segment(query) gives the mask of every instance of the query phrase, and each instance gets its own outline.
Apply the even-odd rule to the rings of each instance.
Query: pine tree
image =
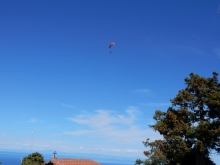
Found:
[[[163,164],[172,165],[185,164],[189,165],[186,160],[189,158],[193,159],[195,165],[210,165],[215,164],[210,159],[210,152],[214,150],[218,153],[220,152],[220,85],[217,77],[219,73],[213,72],[213,78],[205,78],[193,73],[191,73],[189,78],[185,78],[186,88],[179,91],[175,98],[171,100],[172,106],[168,108],[167,112],[163,112],[159,110],[156,111],[154,117],[156,124],[149,126],[152,128],[163,136],[163,140],[157,140],[150,142],[147,140],[143,142],[145,146],[150,148],[150,150],[144,152],[148,159],[144,161],[136,161],[136,164],[144,163],[144,164],[159,165]]]

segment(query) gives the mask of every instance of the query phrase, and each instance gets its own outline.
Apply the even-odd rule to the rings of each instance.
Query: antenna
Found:
[[[34,129],[31,130],[32,135],[31,140],[31,152],[32,154],[33,142]]]

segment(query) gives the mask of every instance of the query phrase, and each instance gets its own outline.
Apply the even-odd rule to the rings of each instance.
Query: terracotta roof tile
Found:
[[[94,161],[86,159],[78,159],[62,158],[52,158],[51,161],[54,165],[100,165],[100,164]]]

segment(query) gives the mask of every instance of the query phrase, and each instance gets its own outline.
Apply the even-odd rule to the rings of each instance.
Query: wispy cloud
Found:
[[[74,106],[62,103],[60,104],[66,107],[78,110],[80,110],[80,109]]]
[[[59,104],[65,107],[78,110],[82,110],[80,109],[75,106],[64,103],[55,101],[53,101],[54,103]]]
[[[91,157],[91,153],[100,154],[104,160],[105,155],[109,155],[105,159],[109,160],[110,156],[113,160],[118,158],[116,157],[119,156],[125,159],[126,156],[128,160],[130,158],[132,162],[134,160],[138,157],[143,153],[143,150],[139,149],[133,149],[129,148],[123,149],[119,147],[114,147],[108,148],[102,147],[104,148],[96,147],[92,147],[84,146],[82,145],[77,147],[72,145],[68,145],[65,143],[57,141],[50,141],[46,142],[38,141],[37,143],[36,139],[34,144],[31,144],[31,142],[26,142],[22,141],[18,142],[11,141],[1,142],[0,143],[2,149],[13,150],[13,151],[17,150],[21,151],[21,147],[23,151],[30,152],[30,147],[32,146],[34,150],[38,150],[44,153],[45,151],[48,152],[48,150],[51,150],[51,148],[55,148],[60,151],[58,152],[61,153],[68,153],[74,152],[74,154],[84,153],[81,155],[85,155],[82,158]]]
[[[95,113],[88,115],[86,115],[82,114],[72,118],[67,118],[71,121],[80,125],[83,125],[88,127],[90,129],[86,129],[73,131],[63,132],[66,134],[70,134],[75,136],[78,135],[85,135],[96,138],[97,137],[106,139],[106,141],[112,141],[120,143],[139,143],[144,140],[146,136],[150,137],[154,139],[155,133],[153,130],[149,129],[142,129],[137,125],[136,120],[136,114],[137,110],[132,107],[128,109],[122,114],[117,113],[113,111],[103,110],[99,110],[95,111]]]
[[[3,133],[1,133],[0,136],[7,136],[9,134]]]
[[[86,134],[95,133],[94,131],[84,130],[76,130],[78,131],[68,132],[64,132],[64,134],[74,135],[75,136],[82,135]]]
[[[214,47],[213,52],[220,57],[220,48],[215,48]]]
[[[135,93],[150,93],[152,91],[148,89],[137,89],[132,91]]]
[[[153,107],[158,107],[167,106],[171,106],[171,103],[167,102],[158,103],[154,102],[149,102],[151,103],[141,103],[141,105],[143,105]]]
[[[38,120],[34,118],[32,118],[27,122],[36,123]]]
[[[158,51],[162,54],[167,55],[165,56],[170,55],[174,56],[173,55],[177,56],[177,55],[179,56],[191,54],[199,56],[204,56],[205,54],[204,50],[200,47],[194,47],[190,45],[179,45],[170,43],[166,43],[161,45],[159,50]]]
[[[25,149],[29,150],[32,146],[36,150],[46,150],[54,148],[61,151],[68,152],[95,153],[100,154],[125,155],[125,156],[132,155],[141,155],[144,149],[144,147],[141,142],[147,138],[154,139],[160,139],[160,134],[148,128],[148,120],[145,126],[139,125],[141,118],[141,113],[138,107],[130,106],[124,111],[117,111],[101,109],[92,112],[90,111],[79,111],[78,115],[68,118],[70,126],[66,127],[58,127],[58,129],[56,125],[49,125],[49,127],[56,127],[56,129],[50,129],[50,140],[36,136],[40,133],[33,134],[29,133],[28,137],[19,139],[9,135],[5,136],[0,135],[0,139],[4,139],[4,144],[0,143],[3,148]],[[34,135],[34,140],[32,145],[31,139],[31,135]],[[38,119],[33,118],[28,121],[34,122]],[[60,143],[58,139],[62,139]],[[75,127],[69,127],[73,125]],[[43,130],[45,134],[45,130]]]
[[[119,114],[112,111],[105,110],[99,109],[101,110],[96,110],[94,114],[88,115],[78,115],[78,116],[74,118],[70,118],[68,119],[76,123],[81,124],[89,125],[89,126],[94,128],[99,127],[101,127],[113,124],[131,124],[135,119],[134,113],[134,109],[130,109],[126,110],[126,114]]]

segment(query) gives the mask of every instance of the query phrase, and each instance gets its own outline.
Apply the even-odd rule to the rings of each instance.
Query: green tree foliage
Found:
[[[186,88],[179,91],[175,98],[171,100],[172,106],[168,108],[167,112],[163,112],[157,109],[153,118],[156,120],[156,124],[149,126],[152,128],[163,136],[163,140],[156,140],[150,143],[149,139],[143,142],[145,146],[149,148],[149,151],[143,151],[147,158],[145,161],[137,160],[135,164],[156,165],[160,165],[164,164],[171,165],[190,165],[188,159],[194,160],[194,165],[211,165],[215,164],[210,159],[210,152],[214,150],[218,153],[220,152],[220,85],[217,77],[219,73],[213,72],[213,77],[209,78],[205,78],[193,73],[190,74],[189,78],[185,78]]]
[[[160,165],[167,164],[167,160],[166,158],[161,151],[158,146],[157,143],[160,144],[161,140],[156,140],[155,142],[151,142],[150,144],[149,140],[151,139],[147,139],[144,143],[144,145],[150,148],[150,151],[144,151],[144,155],[148,157],[149,158],[144,161],[143,161],[139,159],[137,159],[135,164],[138,165],[142,164],[147,165]]]
[[[23,158],[22,163],[21,165],[42,165],[43,162],[44,164],[44,159],[42,155],[40,153],[36,152],[34,153],[33,153],[29,155],[28,156]]]

